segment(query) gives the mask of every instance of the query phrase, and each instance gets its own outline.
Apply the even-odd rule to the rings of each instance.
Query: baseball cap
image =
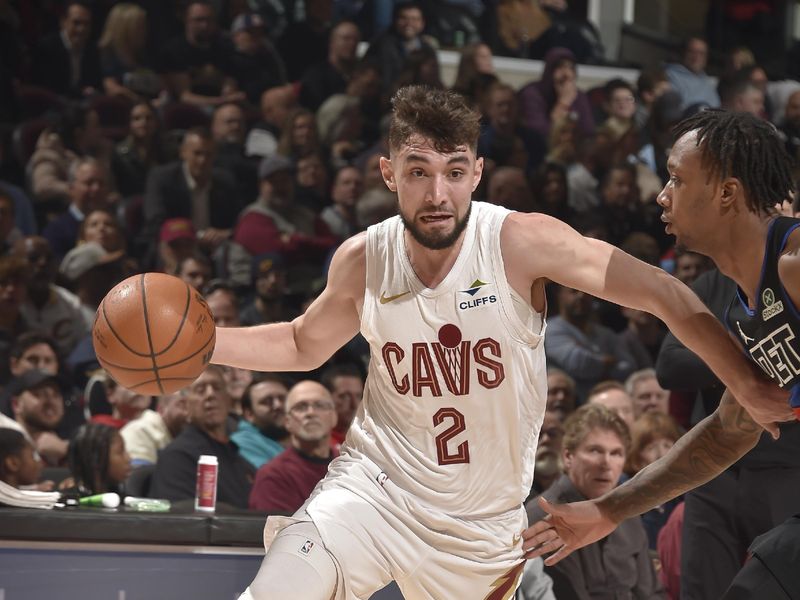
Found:
[[[60,273],[70,280],[76,280],[93,268],[114,262],[118,260],[124,255],[124,251],[120,250],[113,252],[107,252],[98,242],[88,242],[79,245],[68,252],[63,259],[59,268]]]
[[[173,218],[163,222],[160,231],[160,241],[168,243],[180,239],[196,239],[196,234],[192,223],[189,219],[183,218]]]
[[[253,258],[252,271],[253,279],[266,275],[273,270],[277,269],[284,270],[286,266],[285,261],[282,255],[274,253],[264,253]]]
[[[234,20],[231,27],[231,33],[236,33],[245,30],[255,28],[264,28],[264,22],[260,15],[253,13],[244,13],[237,16]]]
[[[280,171],[294,171],[294,163],[288,158],[278,154],[276,154],[264,158],[260,163],[258,173],[259,179],[265,179]]]
[[[51,383],[60,390],[60,382],[58,376],[36,369],[32,369],[13,379],[9,384],[8,389],[11,396],[19,396],[22,392],[35,389],[45,384]]]

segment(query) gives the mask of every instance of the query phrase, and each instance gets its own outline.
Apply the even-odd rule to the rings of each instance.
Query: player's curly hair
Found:
[[[703,168],[707,169],[709,179],[713,177],[725,178],[731,176],[739,179],[745,191],[745,203],[751,211],[760,214],[772,214],[775,206],[792,197],[795,187],[791,174],[791,161],[774,126],[748,113],[733,112],[716,109],[707,109],[678,123],[674,128],[675,140],[691,131],[697,130],[697,143],[701,150]]]
[[[416,134],[430,141],[437,152],[446,153],[454,152],[457,148],[465,146],[476,152],[480,126],[480,114],[469,106],[461,95],[448,90],[440,90],[418,85],[401,87],[394,95],[392,99],[393,112],[388,141],[391,151],[397,151]]]

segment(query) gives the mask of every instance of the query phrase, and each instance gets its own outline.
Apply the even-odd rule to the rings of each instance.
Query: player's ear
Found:
[[[3,473],[12,473],[16,474],[20,469],[21,461],[19,457],[14,455],[10,455],[4,458],[2,469]]]
[[[741,184],[739,180],[735,178],[729,178],[722,182],[720,193],[721,205],[724,208],[728,208],[735,202],[741,191]]]
[[[484,166],[484,161],[483,157],[478,157],[476,160],[474,176],[473,181],[472,191],[475,192],[481,180]]]
[[[393,167],[390,159],[382,156],[379,161],[379,167],[385,183],[390,191],[395,192],[397,191],[397,187]]]

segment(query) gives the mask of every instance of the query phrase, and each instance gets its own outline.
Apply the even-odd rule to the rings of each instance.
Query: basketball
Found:
[[[195,380],[209,363],[215,344],[215,324],[210,310],[204,299],[195,289],[176,277],[160,273],[145,273],[129,277],[110,290],[98,307],[92,333],[94,347],[99,363],[118,384],[132,391],[146,395],[163,395],[175,392]]]

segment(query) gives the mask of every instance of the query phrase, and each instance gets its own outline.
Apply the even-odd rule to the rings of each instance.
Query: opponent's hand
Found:
[[[616,528],[617,524],[603,514],[595,502],[587,501],[558,505],[552,504],[542,497],[538,497],[538,504],[548,515],[522,532],[524,557],[529,559],[551,553],[545,560],[546,566],[552,566],[576,550],[607,536]]]
[[[753,420],[771,434],[774,439],[778,439],[780,432],[777,423],[796,420],[788,399],[789,393],[772,382],[767,380],[757,380],[751,387],[749,391],[740,395],[735,395],[736,400],[743,406]]]

